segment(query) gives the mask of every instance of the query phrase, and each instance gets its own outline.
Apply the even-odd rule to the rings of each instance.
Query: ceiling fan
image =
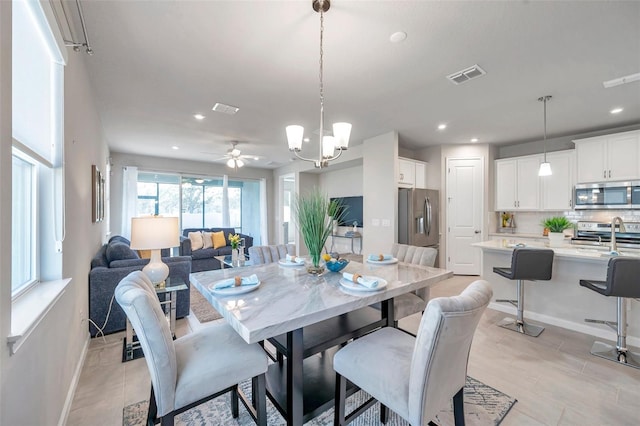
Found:
[[[226,163],[227,166],[236,170],[244,166],[247,160],[259,160],[260,156],[242,154],[240,149],[237,148],[238,142],[236,141],[231,141],[232,147],[228,149],[225,155],[213,161],[227,160]]]

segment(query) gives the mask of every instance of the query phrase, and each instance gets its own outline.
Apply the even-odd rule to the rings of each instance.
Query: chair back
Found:
[[[540,249],[516,248],[513,252],[511,266],[512,279],[533,280],[550,280],[552,275],[552,268],[554,255],[554,251],[549,249]]]
[[[437,254],[437,249],[430,247],[420,247],[396,243],[392,245],[391,254],[401,262],[408,263],[416,265],[432,267],[434,266]]]
[[[249,259],[256,265],[272,263],[285,258],[287,254],[291,255],[295,255],[295,244],[282,244],[280,245],[256,246],[249,247],[248,253],[249,255]]]
[[[633,298],[640,298],[640,258],[614,257],[609,260],[607,272],[606,289],[603,295],[609,296]]]
[[[420,266],[433,267],[438,253],[437,249],[430,247],[423,247],[394,243],[391,249],[391,254],[401,262]],[[425,303],[429,300],[430,294],[430,287],[425,287],[413,292],[418,296],[423,299]]]
[[[451,398],[465,385],[468,359],[473,336],[479,321],[493,294],[490,284],[483,280],[477,280],[468,286],[459,296],[435,298],[429,302],[420,324],[413,353],[409,385],[408,419],[411,424],[427,424],[441,409],[449,404]]]
[[[177,360],[171,331],[152,284],[146,275],[140,271],[134,271],[120,281],[115,290],[115,296],[117,303],[121,306],[131,323],[141,345],[150,374],[158,410],[158,416],[162,416],[174,410],[176,381],[177,381]]]

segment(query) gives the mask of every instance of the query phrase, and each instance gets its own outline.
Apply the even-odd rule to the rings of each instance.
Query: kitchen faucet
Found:
[[[615,227],[616,223],[619,223],[619,228],[620,232],[626,232],[626,230],[622,218],[618,217],[613,217],[611,221],[611,242],[610,251],[613,252],[617,252],[616,234]]]

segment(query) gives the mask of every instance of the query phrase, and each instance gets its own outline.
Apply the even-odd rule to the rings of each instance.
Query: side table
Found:
[[[331,247],[330,252],[333,252],[335,244],[335,238],[344,239],[351,239],[351,253],[356,254],[354,250],[354,240],[359,240],[359,249],[357,254],[362,255],[362,236],[359,232],[355,234],[347,234],[343,235],[333,234],[331,236]]]
[[[177,302],[177,292],[188,288],[184,281],[176,278],[167,278],[164,287],[156,287],[155,289],[159,299],[167,321],[172,335],[175,340],[175,329]],[[128,318],[126,318],[126,330],[123,342],[123,347],[122,362],[133,360],[144,356],[140,343],[138,341],[132,326]]]

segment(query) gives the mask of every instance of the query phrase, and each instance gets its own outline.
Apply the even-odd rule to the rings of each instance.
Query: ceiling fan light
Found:
[[[236,159],[238,160],[235,160],[236,166],[238,168],[240,168],[244,166],[244,162],[240,159]]]
[[[226,164],[227,164],[227,166],[231,168],[235,168],[235,160],[233,159],[229,159]]]
[[[540,164],[539,173],[538,171],[538,176],[548,176],[552,175],[552,172],[551,167],[549,162],[544,162]]]
[[[304,127],[299,125],[290,125],[286,127],[286,132],[288,143],[289,150],[301,150],[302,144],[302,140],[304,132]]]
[[[323,158],[330,158],[334,155],[334,151],[336,146],[336,141],[334,137],[332,136],[323,136],[322,147],[322,152]]]
[[[234,147],[230,152],[230,154],[234,157],[238,157],[241,153],[242,152],[238,149]]]
[[[349,123],[343,122],[333,123],[333,135],[336,140],[336,147],[341,149],[346,150],[348,147],[352,125]]]

